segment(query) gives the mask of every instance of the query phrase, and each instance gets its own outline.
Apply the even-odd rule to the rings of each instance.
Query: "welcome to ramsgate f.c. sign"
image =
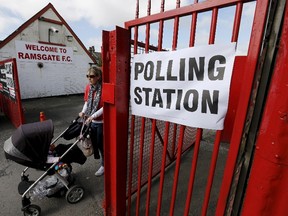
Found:
[[[231,77],[235,57],[236,47],[236,43],[222,45],[215,45],[199,46],[175,51],[165,52],[157,52],[135,55],[133,61],[131,77],[131,98],[132,114],[171,122],[194,127],[220,130],[223,129],[224,121],[227,110]]]

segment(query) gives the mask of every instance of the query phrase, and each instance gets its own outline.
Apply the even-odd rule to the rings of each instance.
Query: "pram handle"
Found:
[[[63,136],[69,128],[71,125],[65,129],[58,137],[55,137],[57,138],[53,140],[50,145],[50,149],[52,149],[52,151],[55,147],[55,145],[54,145],[59,138],[63,137]],[[79,122],[77,121],[81,118],[78,116],[73,120],[72,119],[71,124],[73,124],[77,122]]]
[[[71,122],[73,123],[79,120],[80,117],[78,116]]]
[[[81,131],[82,136],[85,137],[87,137],[85,136],[89,133],[90,125],[91,127],[91,122],[88,123],[88,125],[85,121],[85,117],[83,118],[82,118],[79,116],[78,116],[71,122],[73,123],[77,121],[81,118],[83,121],[83,125]],[[87,127],[84,127],[85,126]]]
[[[89,132],[91,126],[91,122],[87,124],[84,122],[83,121],[83,125],[81,130],[81,134],[84,138],[85,137],[89,134]]]

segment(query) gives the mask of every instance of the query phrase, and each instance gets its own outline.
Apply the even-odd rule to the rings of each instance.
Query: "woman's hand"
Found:
[[[87,118],[85,122],[86,124],[90,124],[92,122],[93,118],[91,116]]]
[[[80,112],[79,115],[80,118],[84,118],[85,114],[82,112]]]

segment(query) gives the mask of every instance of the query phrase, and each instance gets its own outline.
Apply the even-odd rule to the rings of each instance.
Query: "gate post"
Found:
[[[288,78],[287,73],[288,67],[287,60],[288,56],[287,52],[288,30],[288,6],[285,0],[277,1],[275,17],[270,23],[273,23],[270,38],[267,40],[272,48],[268,47],[267,60],[263,64],[265,68],[262,73],[261,81],[259,85],[266,88],[260,92],[259,89],[257,95],[266,95],[263,99],[265,103],[262,116],[260,120],[260,126],[257,132],[257,139],[255,145],[254,156],[253,161],[247,182],[247,187],[245,196],[243,202],[243,207],[241,215],[287,215],[288,185],[288,120],[287,116],[288,110],[288,97],[287,88]],[[262,84],[267,81],[266,85]]]
[[[124,215],[126,214],[126,188],[127,166],[128,133],[129,100],[130,74],[130,34],[128,30],[116,26],[116,30],[108,32],[109,31],[103,31],[102,36],[102,58],[103,64],[102,68],[103,72],[103,91],[102,95],[104,103],[104,147],[105,181],[104,186],[105,196],[104,200],[105,210],[105,215],[109,216]]]

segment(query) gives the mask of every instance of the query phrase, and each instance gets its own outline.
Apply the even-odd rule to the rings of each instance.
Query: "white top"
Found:
[[[103,107],[101,107],[101,108],[96,111],[96,112],[91,115],[92,119],[93,118],[92,122],[95,123],[103,123],[103,119],[101,120],[95,120],[96,118],[101,116],[102,114],[103,116]],[[83,106],[82,111],[84,114],[87,109],[87,101],[86,101]]]

